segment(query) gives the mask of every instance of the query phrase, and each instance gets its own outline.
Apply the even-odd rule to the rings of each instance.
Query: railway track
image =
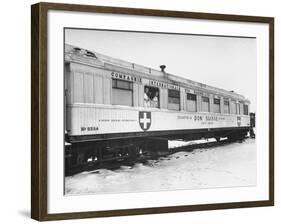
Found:
[[[157,160],[161,158],[164,158],[178,152],[191,152],[196,149],[209,148],[214,148],[220,146],[227,145],[236,142],[243,142],[243,140],[235,140],[237,141],[232,140],[224,139],[226,140],[208,142],[188,145],[178,147],[169,149],[167,152],[155,153],[153,151],[144,153],[145,154],[141,154],[137,157],[130,157],[128,154],[128,157],[123,157],[119,160],[117,160],[111,161],[113,160],[94,161],[88,162],[82,165],[75,167],[72,168],[72,175],[85,171],[89,171],[96,172],[97,169],[105,169],[114,170],[118,169],[122,166],[128,166],[133,167],[136,163],[140,163],[144,164],[148,163],[149,160]]]

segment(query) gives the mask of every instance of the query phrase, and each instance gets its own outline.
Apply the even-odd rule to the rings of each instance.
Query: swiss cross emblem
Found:
[[[139,114],[139,123],[142,130],[146,131],[150,128],[151,124],[151,112],[140,111]]]

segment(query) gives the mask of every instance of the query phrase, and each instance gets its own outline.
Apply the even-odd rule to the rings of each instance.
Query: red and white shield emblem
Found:
[[[139,124],[142,130],[146,131],[150,128],[151,124],[151,112],[141,111],[139,111]]]

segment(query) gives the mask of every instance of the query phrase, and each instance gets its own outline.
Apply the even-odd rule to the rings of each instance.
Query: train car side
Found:
[[[219,140],[222,136],[234,139],[241,139],[245,137],[250,127],[249,107],[251,103],[244,97],[232,91],[227,91],[175,76],[164,71],[165,66],[161,66],[162,72],[153,69],[120,60],[71,46],[66,45],[65,64],[66,131],[66,140],[69,144],[66,149],[67,160],[66,164],[75,165],[86,163],[90,157],[103,161],[130,156],[135,156],[142,150],[148,147],[167,149],[167,140],[172,139],[183,139],[187,140],[213,137]]]

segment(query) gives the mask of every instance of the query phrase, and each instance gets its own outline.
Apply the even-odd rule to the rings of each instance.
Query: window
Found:
[[[133,88],[132,82],[121,80],[116,79],[112,79],[112,87],[114,88],[128,90],[132,90]]]
[[[197,104],[196,106],[197,102],[196,100],[196,96],[195,94],[187,93],[187,111],[194,112],[198,111],[197,110]]]
[[[244,103],[243,107],[243,111],[244,115],[248,115],[248,105],[245,105]]]
[[[229,101],[228,100],[224,100],[224,113],[230,113],[230,108]]]
[[[216,113],[220,113],[220,99],[214,98],[213,112]]]
[[[112,104],[115,105],[123,105],[132,106],[133,104],[133,84],[132,82],[124,81],[125,80],[112,79]]]
[[[160,106],[159,89],[154,87],[145,86],[144,89],[144,107],[148,107],[159,108]]]
[[[174,90],[168,89],[168,109],[176,110],[180,110],[180,91],[176,90]]]
[[[206,97],[202,96],[202,111],[205,112],[209,112],[210,110],[209,101],[209,97]]]

